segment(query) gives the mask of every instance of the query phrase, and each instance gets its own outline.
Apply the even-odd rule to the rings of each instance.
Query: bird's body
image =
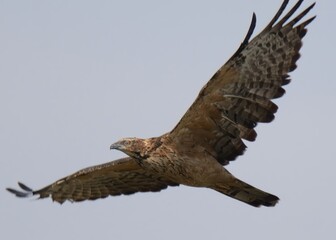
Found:
[[[138,161],[139,165],[147,171],[153,174],[158,174],[171,181],[190,186],[199,187],[212,187],[222,176],[225,177],[224,172],[227,172],[225,168],[221,165],[200,146],[190,147],[188,152],[180,151],[176,151],[178,147],[167,135],[163,137],[153,138],[144,140],[140,139],[132,139],[135,143],[140,141],[155,142],[158,138],[162,141],[160,145],[148,152],[148,157],[145,161],[140,159]]]
[[[169,186],[177,186],[181,184],[189,186],[210,188],[253,206],[274,206],[280,198],[256,188],[238,179],[223,167],[240,155],[244,153],[246,146],[242,140],[254,141],[257,135],[254,129],[259,122],[271,122],[278,107],[271,100],[280,97],[286,92],[282,87],[290,82],[288,73],[296,69],[296,62],[300,56],[299,51],[302,45],[302,39],[307,32],[306,27],[316,17],[300,22],[303,17],[313,8],[314,4],[309,7],[292,20],[287,22],[304,0],[299,0],[283,18],[279,20],[289,1],[285,0],[275,16],[262,32],[249,42],[255,26],[256,18],[254,14],[247,35],[237,51],[214,75],[202,89],[194,102],[173,130],[161,136],[147,139],[131,138],[125,138],[111,145],[111,149],[115,149],[125,152],[129,157],[85,169],[59,180],[52,184],[35,192],[23,184],[19,183],[24,192],[9,188],[8,190],[20,197],[26,197],[32,195],[38,195],[42,198],[51,196],[53,200],[62,203],[67,200],[74,201],[102,198],[112,195],[129,194],[137,192],[159,191]]]
[[[141,169],[153,176],[159,176],[167,181],[194,187],[201,187],[210,188],[254,206],[264,205],[269,206],[275,205],[278,200],[278,197],[260,190],[236,178],[219,163],[204,147],[193,144],[187,148],[183,147],[179,147],[173,139],[171,139],[169,133],[156,138],[143,139],[133,138],[127,138],[123,139],[118,142],[111,145],[111,149],[118,149],[132,156]]]

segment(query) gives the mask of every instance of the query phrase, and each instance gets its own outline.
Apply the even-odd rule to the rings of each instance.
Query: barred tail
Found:
[[[213,189],[226,195],[233,198],[253,206],[256,207],[260,207],[261,205],[269,207],[270,206],[275,206],[279,199],[278,197],[269,193],[265,192],[250,185],[236,178],[233,182],[229,183],[225,183],[221,184],[221,183],[216,184],[213,188]]]

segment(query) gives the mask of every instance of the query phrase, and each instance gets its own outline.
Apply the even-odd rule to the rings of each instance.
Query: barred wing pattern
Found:
[[[286,23],[303,2],[300,0],[282,19],[278,21],[289,1],[285,0],[275,16],[264,30],[251,41],[249,41],[255,26],[256,18],[253,14],[252,23],[245,39],[237,51],[226,64],[221,67],[203,88],[193,104],[170,134],[171,138],[175,141],[177,146],[193,145],[197,144],[202,146],[222,164],[227,164],[243,153],[246,147],[242,140],[254,141],[257,135],[254,129],[258,122],[270,122],[274,119],[274,115],[278,107],[270,100],[281,96],[286,92],[282,87],[290,82],[288,73],[296,69],[296,62],[300,56],[299,51],[302,45],[302,39],[307,32],[306,27],[315,17],[309,19],[295,26],[314,6],[313,4],[292,20]]]
[[[20,182],[19,185],[24,191],[20,191],[9,188],[6,189],[20,197],[26,197],[34,195],[37,195],[41,198],[46,198],[51,196],[53,200],[62,203],[66,200],[74,201],[93,200],[100,198],[105,198],[109,196],[126,195],[132,194],[138,192],[156,192],[165,189],[169,186],[179,186],[176,183],[165,180],[160,177],[147,172],[139,166],[135,159],[128,157],[107,163],[83,169],[73,174],[59,180],[54,183],[39,190],[34,191]]]
[[[51,197],[55,201],[62,203],[67,200],[76,201],[91,200],[124,194],[131,194],[137,192],[159,191],[170,186],[177,186],[181,184],[198,187],[208,187],[253,206],[274,206],[280,198],[252,186],[236,178],[216,162],[213,158],[223,165],[227,164],[243,153],[246,147],[243,140],[254,141],[257,135],[254,129],[259,122],[272,122],[278,107],[271,100],[282,96],[285,92],[282,86],[290,82],[288,73],[296,69],[296,62],[300,56],[299,51],[302,45],[302,39],[307,32],[306,27],[315,17],[310,18],[304,22],[300,20],[313,8],[313,4],[301,13],[289,20],[301,5],[304,0],[299,0],[285,16],[280,18],[289,1],[285,0],[275,16],[264,30],[249,42],[257,21],[254,13],[250,28],[244,40],[234,55],[222,66],[202,89],[195,101],[172,131],[159,137],[146,139],[132,138],[125,138],[111,145],[111,149],[117,149],[131,156],[111,162],[84,169],[39,190],[35,191],[20,182],[21,191],[10,188],[6,189],[19,197],[37,195],[41,198]]]

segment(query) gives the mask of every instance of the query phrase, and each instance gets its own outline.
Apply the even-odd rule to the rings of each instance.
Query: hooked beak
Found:
[[[114,143],[110,146],[110,150],[114,149],[124,152],[124,153],[129,155],[130,154],[125,145],[124,141],[122,140],[119,141]]]
[[[123,146],[123,145],[119,143],[121,142],[115,142],[117,143],[113,143],[110,147],[110,150],[114,149],[121,150],[122,150]]]

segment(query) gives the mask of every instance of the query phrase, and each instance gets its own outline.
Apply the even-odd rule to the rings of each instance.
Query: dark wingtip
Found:
[[[289,0],[284,0],[280,8],[277,12],[273,18],[270,22],[265,28],[262,32],[264,32],[268,31],[272,28],[275,23],[279,18],[282,14],[289,2]]]
[[[236,52],[233,55],[230,59],[233,59],[235,57],[247,46],[252,35],[256,26],[256,21],[257,21],[255,12],[254,14],[253,12],[252,18],[249,29],[243,41]]]
[[[253,33],[256,26],[256,14],[253,12],[252,18],[249,29],[242,43],[242,46],[240,47],[245,47],[248,43]]]
[[[286,15],[278,22],[276,26],[282,27],[285,22],[292,16],[301,5],[303,2],[303,0],[299,0]]]
[[[18,182],[18,185],[24,190],[29,192],[33,192],[33,190],[32,189],[28,187],[24,184],[20,182]]]
[[[310,18],[304,22],[299,25],[305,27],[313,21],[317,16],[316,15]]]
[[[302,12],[296,17],[288,23],[288,25],[293,26],[301,20],[315,5],[315,3],[314,3],[311,5]],[[305,22],[305,23],[299,25],[307,26],[305,25],[307,25],[316,17],[312,17],[312,18]]]
[[[23,198],[30,197],[34,195],[34,193],[32,189],[28,187],[24,184],[20,182],[18,182],[18,184],[23,191],[21,191],[11,188],[6,188],[6,190],[18,197]]]

